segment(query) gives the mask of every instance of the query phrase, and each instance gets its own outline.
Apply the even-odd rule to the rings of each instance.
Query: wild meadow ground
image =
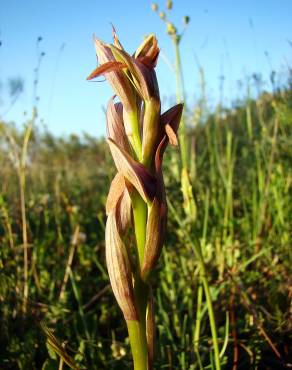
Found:
[[[180,179],[180,159],[178,151],[168,149],[164,169],[168,200],[168,228],[165,246],[153,280],[156,313],[157,341],[155,369],[212,369],[214,365],[210,327],[205,294],[202,285],[204,276],[210,283],[223,369],[284,369],[289,367],[289,333],[291,336],[291,302],[292,128],[292,83],[288,81],[287,86],[270,93],[262,92],[256,100],[246,99],[232,109],[217,108],[214,113],[203,111],[203,103],[187,111],[188,162],[195,205],[191,219],[184,213]],[[88,136],[80,137],[57,138],[32,126],[26,154],[24,150],[25,130],[17,130],[11,125],[1,122],[0,157],[0,369],[62,369],[69,368],[57,354],[63,351],[69,354],[79,368],[96,369],[131,369],[131,357],[126,327],[111,290],[106,269],[104,248],[105,214],[104,207],[108,189],[115,172],[106,143]],[[206,276],[201,275],[195,251],[199,245],[206,267]]]

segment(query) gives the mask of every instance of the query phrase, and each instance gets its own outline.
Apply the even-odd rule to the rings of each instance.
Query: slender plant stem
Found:
[[[201,266],[199,267],[203,270],[202,271],[201,277],[204,289],[208,311],[209,320],[210,324],[212,338],[214,350],[214,354],[215,366],[216,370],[220,370],[221,369],[220,360],[220,354],[218,341],[216,324],[215,319],[212,300],[208,281],[206,275],[205,266],[202,260],[200,264]]]
[[[134,112],[129,113],[129,120],[131,124],[132,133],[129,137],[131,143],[138,160],[141,161],[142,159],[142,144],[141,137],[139,131],[139,119],[136,111],[132,111]]]
[[[207,306],[210,325],[213,344],[214,349],[214,353],[215,369],[220,370],[221,369],[220,360],[220,353],[218,339],[217,334],[217,330],[214,312],[209,283],[207,278],[205,265],[202,254],[201,250],[198,244],[192,243],[199,262],[200,274],[200,278],[202,282],[206,299]]]
[[[179,48],[179,42],[177,38],[177,37],[173,39],[173,40],[175,51],[175,61],[176,69],[175,67],[176,75],[176,81],[177,87],[176,91],[177,97],[177,102],[179,103],[183,101],[184,103],[185,101],[184,86],[182,70],[180,55]],[[187,169],[187,155],[186,140],[185,125],[185,121],[184,112],[181,119],[179,133],[179,137],[181,153],[182,167],[183,169]]]
[[[134,226],[136,241],[137,270],[134,274],[134,294],[139,316],[139,320],[133,320],[127,321],[128,330],[130,342],[134,365],[134,370],[147,370],[148,366],[148,349],[146,331],[146,314],[149,292],[149,287],[140,279],[140,272],[143,264],[146,236],[147,212],[147,205],[137,191],[133,190],[131,193],[132,206],[134,219]],[[141,137],[139,132],[138,117],[135,112],[129,117],[132,129],[132,134],[131,138],[134,151],[139,162],[142,162],[142,146]]]
[[[148,354],[146,331],[146,313],[149,291],[149,287],[140,279],[140,273],[144,258],[144,254],[146,235],[147,209],[147,205],[136,190],[131,194],[133,211],[136,240],[137,248],[138,270],[134,278],[134,293],[139,315],[139,321],[128,321],[127,323],[130,341],[134,364],[134,370],[147,370]]]
[[[142,331],[141,324],[139,321],[127,321],[127,324],[132,353],[134,364],[134,370],[147,370],[147,342],[146,338],[145,331],[146,330]]]
[[[35,117],[35,110],[34,109],[32,118],[27,127],[25,132],[22,149],[19,165],[18,171],[20,192],[20,201],[21,209],[22,227],[23,249],[24,267],[23,275],[24,280],[23,297],[23,313],[26,313],[27,307],[27,303],[29,295],[28,276],[28,243],[27,228],[26,207],[25,196],[26,174],[26,165],[28,145],[32,130]]]
[[[147,209],[147,205],[140,196],[137,191],[133,191],[131,195],[133,211],[134,219],[135,233],[137,245],[137,253],[139,261],[139,269],[141,269],[143,263],[144,257],[144,251],[146,236]]]
[[[24,173],[20,170],[19,176],[20,198],[22,225],[22,231],[23,253],[23,277],[24,281],[23,294],[23,313],[26,313],[27,303],[29,293],[28,284],[28,249],[27,226],[26,214],[25,199],[25,177]]]
[[[194,335],[194,346],[195,352],[199,353],[198,352],[199,348],[199,343],[201,327],[202,311],[202,304],[203,292],[203,288],[202,283],[201,276],[199,276],[199,282],[197,294],[197,302],[196,317],[196,321]]]
[[[207,303],[210,324],[213,343],[214,348],[215,362],[215,366],[216,370],[220,370],[221,369],[220,360],[220,354],[218,342],[217,331],[214,315],[213,307],[210,293],[209,286],[207,282],[207,279],[203,279],[203,284],[204,286]]]
[[[214,353],[215,369],[220,370],[221,369],[220,360],[220,353],[218,339],[217,334],[217,330],[214,312],[212,299],[208,280],[206,274],[206,270],[205,265],[201,251],[200,247],[196,244],[192,243],[199,262],[200,274],[200,278],[202,282],[206,299],[207,306],[210,325],[213,344],[214,349]]]
[[[187,231],[185,234],[187,242],[192,246],[193,250],[198,261],[200,272],[200,278],[203,285],[207,306],[210,325],[213,344],[214,350],[215,362],[215,366],[216,370],[221,370],[220,359],[220,354],[218,341],[216,324],[215,319],[213,305],[210,290],[209,283],[206,274],[206,270],[204,261],[199,241],[194,242],[191,238]],[[184,227],[176,211],[170,202],[168,202],[169,208],[173,214],[180,227]]]

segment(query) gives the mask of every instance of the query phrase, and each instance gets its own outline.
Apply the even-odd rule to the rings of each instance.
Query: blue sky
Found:
[[[85,132],[98,136],[105,134],[105,122],[103,109],[112,93],[106,83],[86,82],[86,76],[97,66],[92,40],[92,33],[107,42],[111,41],[111,22],[115,25],[120,39],[127,50],[133,52],[147,34],[153,32],[157,35],[162,53],[168,60],[173,61],[173,47],[165,32],[165,27],[157,15],[151,11],[151,1],[145,0],[104,1],[94,0],[1,0],[0,9],[0,78],[1,85],[0,96],[0,117],[6,120],[14,121],[19,125],[25,121],[24,112],[30,114],[32,107],[34,71],[37,62],[36,51],[36,39],[41,36],[40,50],[46,53],[41,65],[38,90],[39,99],[39,121],[42,120],[50,131],[58,135]],[[282,71],[292,62],[292,48],[288,41],[292,41],[292,0],[236,0],[210,0],[200,1],[175,0],[170,18],[178,27],[182,27],[182,16],[190,15],[191,21],[181,44],[181,48],[188,101],[193,103],[200,95],[197,62],[204,68],[210,102],[215,104],[219,96],[219,75],[225,75],[224,94],[226,104],[239,95],[237,84],[238,79],[246,79],[252,72],[260,72],[267,81],[271,70]],[[159,62],[157,72],[162,97],[166,100],[175,95],[175,82],[171,70],[163,58]],[[7,91],[7,80],[20,76],[24,81],[24,91],[7,114],[10,103]],[[164,8],[166,1],[156,1],[160,8]]]

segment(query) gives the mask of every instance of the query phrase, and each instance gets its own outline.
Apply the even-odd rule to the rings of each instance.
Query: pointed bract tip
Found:
[[[117,71],[122,69],[126,67],[127,66],[123,63],[114,61],[111,61],[104,63],[97,67],[87,78],[87,80],[90,80],[105,74],[105,73]]]
[[[115,46],[120,49],[123,50],[123,48],[118,38],[117,34],[116,29],[112,22],[110,22],[110,23],[112,30],[112,35],[114,43]],[[99,40],[98,41],[98,42],[104,44],[102,45],[110,46],[108,45],[107,45]]]

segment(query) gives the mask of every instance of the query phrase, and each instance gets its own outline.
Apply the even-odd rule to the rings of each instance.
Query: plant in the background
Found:
[[[185,231],[185,236],[188,240],[188,244],[194,249],[199,268],[199,284],[197,292],[197,309],[196,326],[194,332],[194,348],[200,363],[199,347],[199,343],[201,328],[201,311],[203,291],[204,291],[208,310],[209,321],[211,330],[214,350],[214,358],[215,368],[219,370],[221,366],[220,363],[220,355],[217,331],[211,293],[207,275],[206,274],[206,263],[204,259],[202,242],[194,242],[190,234],[190,230],[188,227]],[[183,208],[186,215],[189,226],[194,226],[197,215],[197,209],[195,200],[193,195],[193,191],[190,174],[191,167],[196,166],[187,159],[195,160],[194,148],[192,145],[190,150],[187,142],[188,136],[186,130],[186,117],[183,113],[179,133],[179,139],[181,159],[181,188],[184,200]],[[173,1],[167,0],[166,5],[166,11],[159,11],[158,5],[155,3],[152,4],[152,10],[157,13],[166,26],[166,30],[172,41],[175,52],[175,71],[177,88],[177,102],[186,102],[186,98],[180,52],[180,43],[190,20],[189,16],[183,17],[184,28],[180,34],[173,23],[169,21],[168,16],[173,7]],[[173,213],[175,212],[174,208],[171,206]]]
[[[150,34],[132,56],[126,53],[113,30],[114,45],[106,44],[99,40],[95,40],[96,53],[100,64],[91,74],[88,80],[104,74],[120,101],[116,103],[113,96],[108,105],[107,115],[108,143],[118,172],[113,180],[110,188],[106,206],[107,213],[106,236],[106,258],[109,275],[113,291],[127,323],[135,370],[149,370],[153,368],[155,332],[153,299],[151,287],[151,275],[162,250],[166,225],[167,208],[162,170],[162,161],[164,152],[168,143],[177,145],[177,132],[183,108],[182,104],[178,104],[162,114],[158,85],[155,70],[159,53],[156,36]],[[132,233],[136,236],[131,238]]]
[[[40,51],[39,47],[42,37],[38,37],[36,42],[37,60],[37,64],[34,70],[34,80],[33,84],[34,88],[33,93],[33,105],[31,118],[27,120],[22,138],[18,140],[16,132],[2,123],[0,127],[0,133],[2,130],[8,144],[9,157],[16,170],[18,179],[20,208],[21,217],[22,237],[23,259],[23,295],[22,310],[24,314],[26,313],[29,296],[29,276],[32,271],[32,267],[29,266],[29,250],[28,227],[26,205],[26,179],[28,156],[28,148],[37,116],[37,109],[38,101],[37,90],[39,78],[39,74],[41,63],[45,53]],[[10,92],[12,99],[11,105],[10,106],[5,113],[6,114],[15,103],[23,90],[23,84],[21,79],[10,79]]]
[[[161,20],[165,23],[167,34],[169,35],[174,47],[175,55],[175,65],[174,69],[176,78],[176,97],[177,103],[186,103],[186,97],[180,52],[180,43],[190,20],[190,16],[184,16],[183,19],[184,28],[180,34],[173,23],[169,21],[168,16],[173,6],[173,2],[171,0],[167,0],[166,7],[166,11],[159,11],[158,5],[155,3],[152,4],[152,10],[158,13]],[[192,186],[190,176],[190,168],[187,138],[186,127],[186,118],[185,113],[182,116],[179,133],[179,138],[181,161],[181,188],[184,200],[184,209],[189,221],[195,221],[197,213],[196,204],[194,199]],[[193,154],[189,157],[193,158]]]

